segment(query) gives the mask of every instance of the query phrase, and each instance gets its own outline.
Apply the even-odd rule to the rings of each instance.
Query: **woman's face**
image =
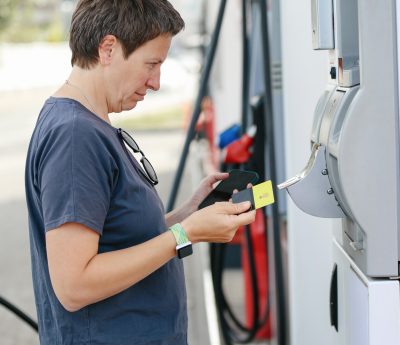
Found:
[[[117,43],[111,53],[112,57],[110,65],[105,71],[105,76],[104,80],[109,84],[105,86],[108,106],[110,112],[119,112],[134,108],[138,102],[143,100],[148,89],[157,91],[160,87],[160,72],[161,64],[165,61],[171,44],[172,36],[168,35],[163,35],[147,42],[134,51],[127,59],[124,58],[121,43]]]

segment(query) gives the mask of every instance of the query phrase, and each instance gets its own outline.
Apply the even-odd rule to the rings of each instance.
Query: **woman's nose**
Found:
[[[157,75],[155,75],[148,79],[147,83],[146,84],[147,87],[155,91],[158,91],[160,88],[160,73],[157,73]]]

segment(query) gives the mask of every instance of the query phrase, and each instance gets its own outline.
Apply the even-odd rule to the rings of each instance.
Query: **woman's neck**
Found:
[[[100,80],[98,71],[95,66],[92,70],[84,70],[78,67],[74,67],[69,77],[63,85],[55,92],[54,97],[65,97],[74,99],[82,104],[96,115],[110,124],[108,105],[106,95],[103,87],[104,83]]]

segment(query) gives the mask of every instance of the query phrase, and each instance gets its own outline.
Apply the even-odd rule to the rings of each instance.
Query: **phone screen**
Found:
[[[247,188],[248,183],[254,184],[258,181],[259,177],[257,173],[253,171],[235,170],[231,170],[227,179],[220,182],[215,188],[202,202],[199,206],[199,209],[212,205],[216,202],[227,201],[232,197],[233,192],[234,188],[240,191]]]

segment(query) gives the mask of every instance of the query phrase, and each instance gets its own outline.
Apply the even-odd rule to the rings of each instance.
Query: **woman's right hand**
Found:
[[[250,202],[246,202],[235,204],[228,202],[219,202],[204,208],[193,213],[181,222],[182,227],[184,228],[189,239],[192,243],[201,242],[210,242],[221,243],[230,242],[234,236],[237,230],[240,226],[252,223],[255,219],[256,211],[248,211],[251,206]]]

